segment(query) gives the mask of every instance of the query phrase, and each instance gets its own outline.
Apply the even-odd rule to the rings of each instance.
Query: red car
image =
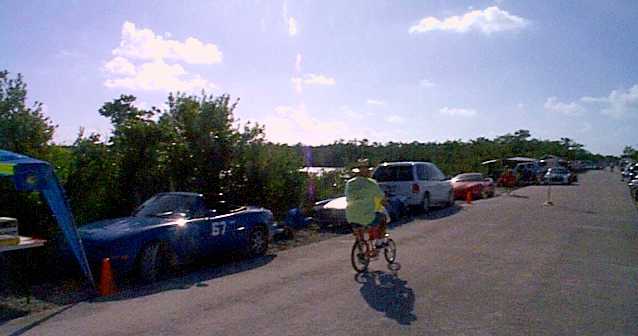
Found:
[[[485,178],[479,173],[464,173],[456,176],[451,180],[454,192],[455,199],[465,199],[468,192],[471,192],[473,199],[492,197],[495,193],[495,184],[491,178]]]

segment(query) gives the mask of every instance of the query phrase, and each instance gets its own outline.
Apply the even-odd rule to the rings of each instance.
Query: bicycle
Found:
[[[375,259],[378,257],[379,251],[374,244],[374,240],[381,238],[378,227],[373,227],[368,229],[360,228],[353,229],[353,234],[356,238],[351,251],[351,262],[354,269],[358,274],[367,271],[370,261]],[[383,247],[383,251],[384,257],[387,262],[389,267],[396,262],[396,244],[390,237],[388,233],[385,234],[386,241]]]

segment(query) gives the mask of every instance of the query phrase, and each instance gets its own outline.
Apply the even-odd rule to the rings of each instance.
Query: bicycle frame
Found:
[[[353,234],[357,241],[364,241],[366,249],[365,252],[368,255],[372,255],[376,256],[377,251],[376,246],[371,242],[375,239],[380,239],[380,231],[378,227],[373,227],[369,228],[357,228],[353,230]],[[389,236],[386,232],[385,236],[387,237]]]

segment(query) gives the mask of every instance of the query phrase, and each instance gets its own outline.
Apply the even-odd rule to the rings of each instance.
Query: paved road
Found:
[[[393,275],[380,260],[371,265],[374,272],[356,279],[349,263],[350,237],[341,237],[283,252],[276,256],[197,272],[178,280],[166,281],[140,292],[130,292],[105,302],[84,302],[68,308],[35,325],[28,326],[13,334],[38,335],[334,335],[440,334],[491,335],[547,334],[552,335],[638,335],[638,214],[617,174],[595,171],[582,175],[580,185],[551,187],[555,207],[543,207],[547,187],[533,186],[516,191],[514,196],[504,196],[446,210],[398,227],[392,233],[398,244],[401,269]],[[0,327],[0,332],[9,333],[19,325],[20,321]]]

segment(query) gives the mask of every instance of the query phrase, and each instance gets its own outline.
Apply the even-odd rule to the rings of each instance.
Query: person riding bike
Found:
[[[352,171],[356,176],[346,182],[345,193],[347,203],[346,210],[346,218],[352,227],[354,233],[358,230],[367,229],[378,225],[380,234],[375,244],[377,248],[383,248],[386,242],[385,235],[387,216],[384,206],[385,200],[385,195],[375,180],[369,177],[370,173],[369,165],[367,159],[359,159]]]

